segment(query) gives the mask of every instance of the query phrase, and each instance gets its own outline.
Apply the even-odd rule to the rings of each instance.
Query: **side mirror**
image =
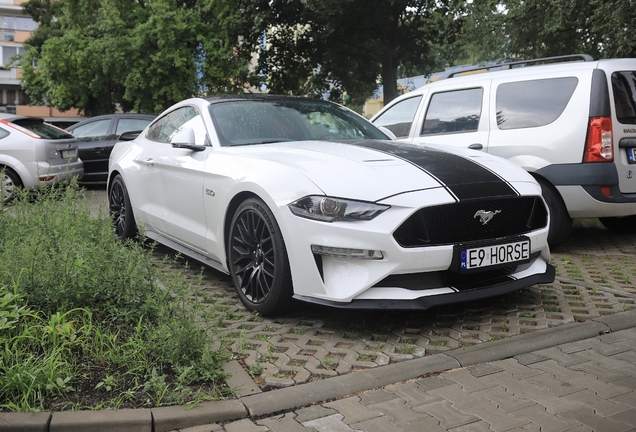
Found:
[[[191,128],[184,128],[176,133],[171,139],[171,143],[173,148],[184,148],[189,149],[195,151],[203,151],[206,147],[202,145],[196,145],[194,130]]]
[[[125,132],[120,135],[118,139],[120,141],[131,141],[137,138],[142,131],[140,130],[136,130],[138,131],[131,131]]]
[[[397,138],[395,134],[390,130],[387,128],[383,126],[375,126],[377,127],[386,135],[392,140],[396,140]]]

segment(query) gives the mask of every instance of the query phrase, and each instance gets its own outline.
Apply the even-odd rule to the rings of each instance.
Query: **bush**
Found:
[[[0,407],[5,410],[24,411],[89,407],[94,408],[152,406],[223,397],[229,393],[224,385],[221,364],[227,355],[210,350],[211,339],[196,322],[200,304],[192,301],[193,289],[179,272],[166,271],[166,263],[158,262],[153,253],[138,242],[121,243],[115,240],[109,217],[102,213],[93,216],[82,189],[73,183],[65,187],[42,189],[32,194],[22,193],[9,205],[0,205],[0,347]]]

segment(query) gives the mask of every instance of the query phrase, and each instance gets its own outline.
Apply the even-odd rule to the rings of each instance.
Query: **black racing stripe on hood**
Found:
[[[432,148],[405,143],[399,143],[368,140],[364,141],[348,142],[347,144],[355,145],[371,149],[400,158],[418,167],[438,180],[445,186],[460,200],[467,200],[494,197],[519,196],[516,190],[507,182],[490,170],[474,161],[464,157]]]

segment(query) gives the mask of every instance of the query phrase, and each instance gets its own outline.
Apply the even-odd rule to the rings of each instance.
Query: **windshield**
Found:
[[[285,141],[371,139],[388,140],[387,136],[369,122],[336,104],[316,100],[300,99],[244,100],[231,100],[211,104],[209,110],[222,145],[227,146],[261,144]]]

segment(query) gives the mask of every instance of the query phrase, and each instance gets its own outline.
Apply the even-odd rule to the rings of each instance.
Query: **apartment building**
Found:
[[[37,23],[29,16],[25,15],[21,5],[24,0],[0,0],[0,111],[22,115],[43,117],[50,121],[62,124],[77,121],[80,116],[77,110],[72,110],[61,112],[53,108],[42,106],[29,106],[30,100],[21,87],[21,68],[9,68],[12,58],[16,55],[24,52],[23,43],[37,27]]]

